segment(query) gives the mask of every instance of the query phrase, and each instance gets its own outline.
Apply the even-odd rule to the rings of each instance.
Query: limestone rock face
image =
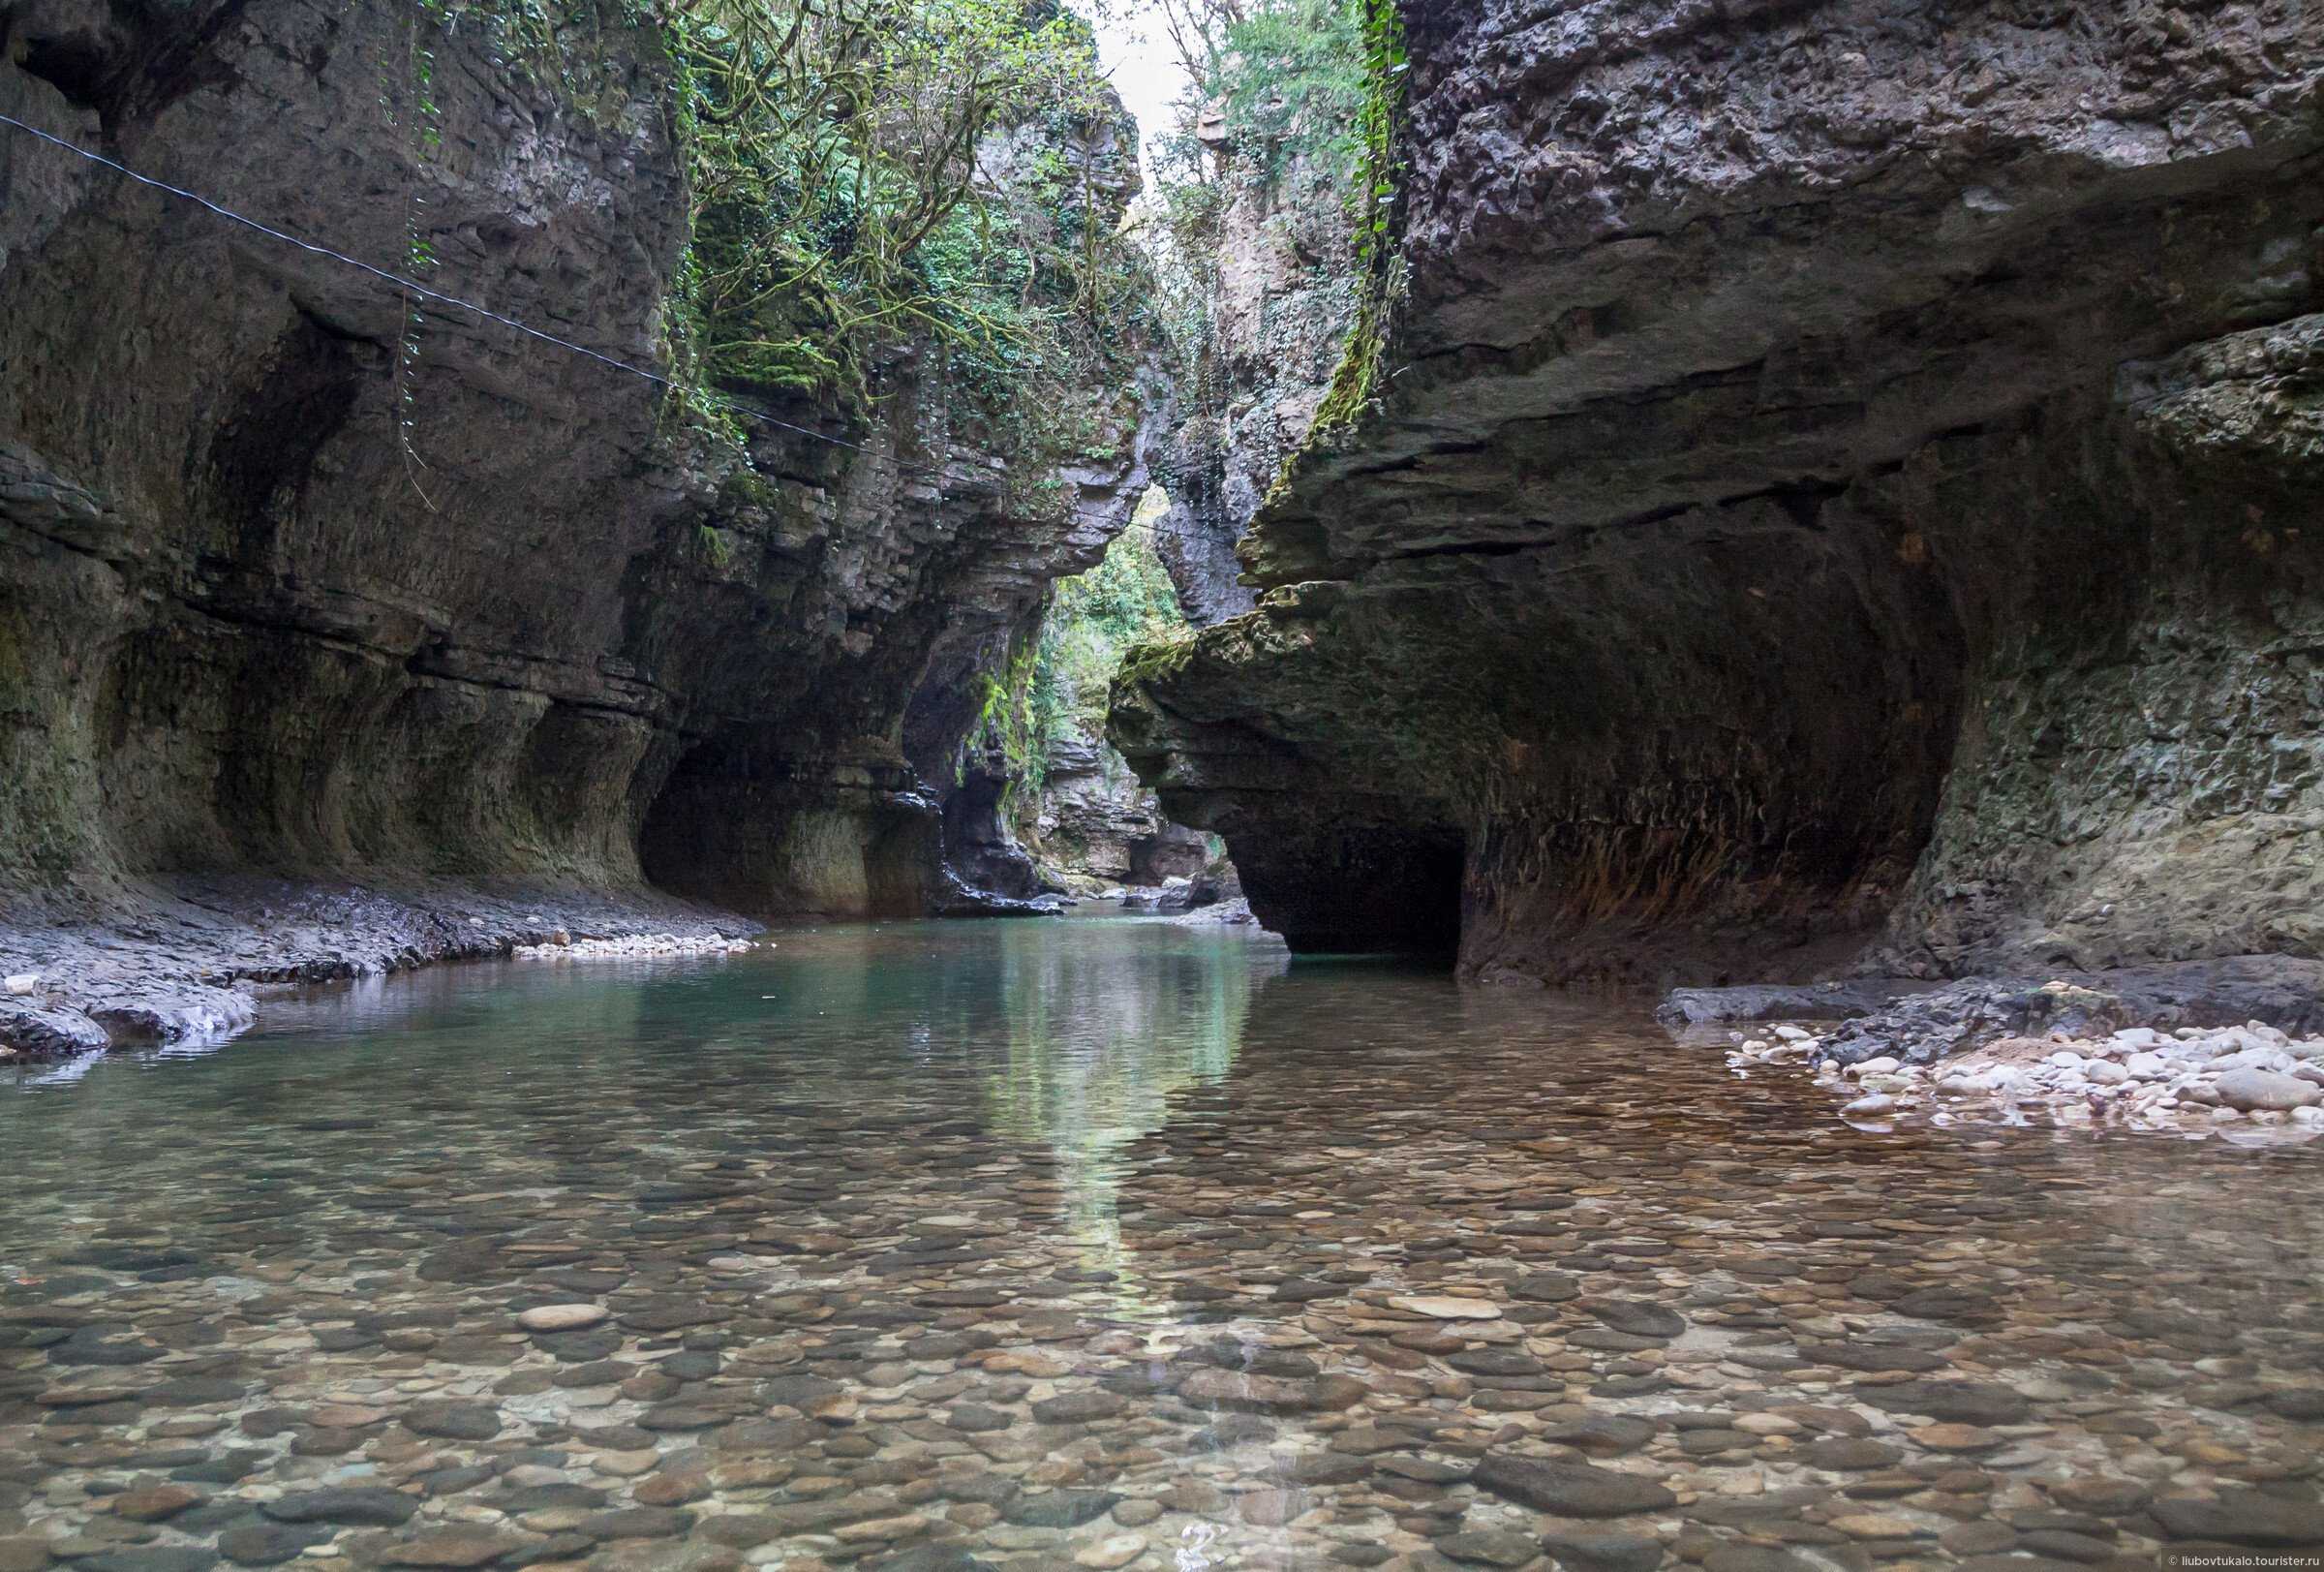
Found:
[[[1044,860],[1068,877],[1106,885],[1159,885],[1168,878],[1188,878],[1201,872],[1208,861],[1208,845],[1200,833],[1173,823],[1161,815],[1153,795],[1112,749],[1100,741],[1077,735],[1058,738],[1049,750],[1035,828]]]
[[[0,128],[0,873],[11,887],[89,890],[187,868],[656,883],[750,911],[919,912],[937,891],[941,815],[918,781],[943,779],[977,701],[967,677],[1033,615],[1047,580],[1093,563],[1144,489],[1137,399],[1122,391],[1084,468],[1051,477],[1007,474],[924,354],[894,354],[868,427],[801,400],[737,448],[680,418],[653,385],[464,313],[424,304],[403,373],[406,304],[392,289]],[[212,0],[174,4],[0,0],[0,109],[278,226],[403,271],[414,232],[437,259],[428,283],[636,366],[662,368],[663,312],[686,238],[688,193],[670,129],[671,70],[651,28],[612,21],[559,73],[519,65],[482,24],[443,30],[422,8]],[[434,56],[424,135],[408,79],[416,28]],[[1075,149],[1127,167],[1127,145]]]
[[[1355,265],[1344,193],[1324,160],[1298,153],[1221,149],[1213,153],[1220,208],[1194,269],[1208,294],[1207,332],[1177,381],[1155,459],[1156,476],[1167,488],[1172,508],[1155,528],[1155,548],[1171,573],[1186,619],[1200,628],[1250,610],[1256,603],[1234,553],[1283,466],[1304,444],[1353,314]]]
[[[1527,12],[1472,0],[1411,0],[1402,251],[1408,286],[1378,409],[1330,449],[1310,451],[1242,544],[1261,604],[1142,666],[1117,691],[1113,735],[1177,819],[1224,832],[1258,915],[1300,947],[1449,947],[1479,976],[1690,981],[1812,972],[1881,943],[1897,967],[1931,971],[2285,951],[2316,955],[2324,848],[2324,538],[2313,502],[2324,482],[2324,39],[2296,8],[1822,3],[1700,7],[1610,0]]]

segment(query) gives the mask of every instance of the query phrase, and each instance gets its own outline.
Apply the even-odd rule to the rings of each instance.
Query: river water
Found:
[[[454,967],[267,1007],[259,1031],[210,1054],[118,1056],[0,1086],[0,1571],[199,1572],[211,1565],[663,1568],[1533,1566],[1619,1572],[1692,1561],[1716,1572],[1928,1566],[2150,1565],[2209,1548],[2273,1554],[2324,1540],[2316,1474],[2324,1448],[2324,1163],[2314,1150],[2036,1128],[1851,1130],[1802,1079],[1735,1076],[1715,1048],[1677,1046],[1636,1007],[1481,990],[1383,964],[1293,962],[1264,935],[1129,918],[799,928],[737,959]]]

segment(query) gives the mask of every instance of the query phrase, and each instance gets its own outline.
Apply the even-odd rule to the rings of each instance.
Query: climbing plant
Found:
[[[566,112],[598,126],[616,123],[639,102],[638,39],[657,43],[675,73],[666,128],[686,157],[691,228],[665,310],[666,348],[690,413],[734,429],[734,398],[784,394],[830,399],[860,414],[878,402],[880,362],[899,351],[929,352],[941,386],[992,428],[972,434],[1003,452],[1068,457],[1107,430],[1086,395],[1118,386],[1149,323],[1139,261],[1116,227],[1136,178],[1134,132],[1102,77],[1089,27],[1055,0],[411,0],[415,53],[396,104],[426,105],[433,37],[466,32],[485,38],[496,65],[552,87]],[[423,119],[413,132],[431,157],[434,126]]]
[[[1404,287],[1402,264],[1393,245],[1394,216],[1401,171],[1395,136],[1409,63],[1397,0],[1356,0],[1361,9],[1364,92],[1356,125],[1353,211],[1359,294],[1357,315],[1333,376],[1319,405],[1311,434],[1325,442],[1357,419],[1376,400],[1391,324]]]
[[[1111,234],[1120,171],[1107,166],[1118,109],[1104,88],[1087,27],[1063,10],[1011,0],[671,0],[669,29],[682,73],[693,203],[693,239],[675,336],[711,385],[872,397],[872,362],[878,349],[910,341],[935,346],[963,388],[992,400],[1043,377],[1068,374],[1078,354],[1104,350],[1105,319],[1123,288],[1123,262]]]

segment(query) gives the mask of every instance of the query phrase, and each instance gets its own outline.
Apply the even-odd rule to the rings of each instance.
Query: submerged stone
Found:
[[[1650,1479],[1583,1464],[1492,1454],[1478,1464],[1469,1478],[1480,1489],[1542,1512],[1574,1517],[1613,1517],[1656,1510],[1675,1504],[1676,1497],[1668,1489]]]

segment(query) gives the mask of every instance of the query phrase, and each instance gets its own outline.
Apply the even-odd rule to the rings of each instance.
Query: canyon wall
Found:
[[[1772,3],[1714,7],[1610,0],[1534,10],[1469,0],[1406,3],[1395,318],[1373,406],[1347,431],[1301,453],[1240,546],[1258,609],[1132,661],[1116,690],[1112,734],[1178,820],[1223,832],[1259,916],[1300,947],[1440,949],[1482,978],[1712,981],[1822,972],[1861,960],[1929,973],[2267,952],[2317,955],[2324,869],[2324,37],[2299,4],[2139,5]]]
[[[188,871],[659,886],[749,911],[917,912],[948,897],[935,795],[978,703],[973,678],[1036,613],[1047,580],[1094,562],[1144,490],[1140,399],[1130,386],[1089,388],[1093,436],[1073,465],[1036,474],[1007,464],[926,351],[894,350],[875,370],[873,415],[849,419],[809,397],[767,406],[740,439],[688,414],[652,382],[395,289],[0,126],[0,882],[20,900],[76,909],[152,878]],[[563,76],[527,62],[473,10],[236,0],[173,4],[0,3],[0,110],[381,267],[429,266],[427,284],[637,367],[667,370],[664,321],[689,225],[670,64],[655,31],[605,8],[564,44]],[[1127,202],[1137,179],[1121,128],[1097,126],[1068,146]]]
[[[1198,321],[1181,325],[1172,395],[1161,421],[1153,467],[1171,501],[1152,537],[1189,622],[1203,628],[1254,609],[1254,592],[1242,582],[1236,550],[1282,466],[1304,446],[1356,307],[1357,272],[1343,189],[1332,159],[1269,139],[1213,106],[1196,120],[1203,178],[1181,186],[1181,226],[1172,238],[1177,260],[1199,300]]]

